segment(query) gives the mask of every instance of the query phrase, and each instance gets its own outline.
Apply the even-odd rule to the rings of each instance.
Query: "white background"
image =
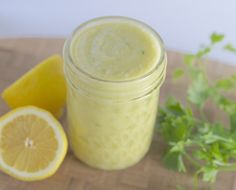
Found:
[[[157,30],[164,40],[167,48],[177,50],[188,52],[193,52],[197,50],[200,44],[207,43],[209,34],[215,31],[220,33],[224,33],[227,37],[225,42],[229,41],[236,45],[236,0],[37,0],[0,0],[0,38],[11,37],[65,37],[69,35],[76,26],[89,19],[100,16],[115,15],[126,16],[135,18],[145,22]],[[230,55],[218,50],[210,56],[215,59],[225,60],[236,65],[236,56]]]

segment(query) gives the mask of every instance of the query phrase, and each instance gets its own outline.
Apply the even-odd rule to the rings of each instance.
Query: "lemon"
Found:
[[[47,110],[51,112],[54,116],[58,118],[62,115],[64,106],[66,101],[66,86],[63,71],[63,62],[62,58],[58,55],[54,55],[43,61],[36,66],[7,88],[2,92],[2,97],[9,106],[9,107],[14,108],[30,105],[36,106]]]
[[[44,179],[54,174],[61,164],[66,154],[68,145],[66,136],[61,125],[54,117],[54,116],[47,111],[33,106],[27,106],[25,107],[17,108],[6,114],[0,118],[0,169],[11,176],[24,181],[32,181]]]

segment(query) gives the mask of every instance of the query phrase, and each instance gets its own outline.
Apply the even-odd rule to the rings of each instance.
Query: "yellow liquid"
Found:
[[[70,52],[77,67],[89,75],[97,79],[102,80],[118,82],[114,85],[105,85],[90,80],[86,82],[79,81],[78,86],[84,89],[80,91],[70,86],[68,88],[67,104],[68,114],[68,133],[71,146],[76,156],[81,160],[91,166],[98,168],[110,170],[117,169],[122,169],[137,163],[145,154],[148,150],[151,142],[156,117],[159,88],[155,88],[146,95],[138,98],[132,99],[133,95],[138,91],[143,91],[147,86],[153,79],[158,77],[165,66],[162,64],[158,70],[152,74],[154,76],[137,85],[132,82],[126,84],[124,93],[118,93],[114,90],[119,87],[119,81],[133,80],[145,76],[155,68],[160,58],[160,45],[152,33],[140,25],[131,21],[114,21],[112,22],[103,22],[86,27],[73,37],[70,48]],[[84,93],[84,91],[92,92],[92,95]],[[94,89],[100,93],[94,93]]]
[[[137,78],[147,73],[155,67],[160,53],[158,50],[158,44],[153,36],[139,26],[125,22],[117,23],[103,23],[99,25],[87,28],[86,28],[73,39],[71,52],[76,64],[84,71],[97,78],[115,81],[122,81]]]

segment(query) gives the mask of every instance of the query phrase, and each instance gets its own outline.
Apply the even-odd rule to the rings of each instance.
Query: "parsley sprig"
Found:
[[[173,97],[168,99],[163,107],[160,107],[157,121],[157,125],[161,135],[168,146],[166,153],[164,156],[164,162],[167,167],[182,172],[186,172],[187,168],[186,163],[189,162],[195,169],[195,179],[201,178],[204,181],[214,183],[217,175],[221,171],[229,171],[236,170],[236,101],[233,99],[228,97],[226,92],[233,90],[236,86],[236,74],[225,78],[214,81],[211,80],[207,74],[203,58],[211,52],[214,48],[216,46],[222,45],[223,50],[236,54],[236,48],[231,44],[224,44],[224,35],[215,33],[210,36],[210,43],[202,48],[195,54],[189,54],[184,57],[185,70],[179,69],[175,70],[173,77],[177,79],[185,75],[191,80],[186,93],[187,105],[183,105]],[[223,113],[224,111],[229,119],[229,125],[227,126],[220,121],[210,121],[205,112],[206,103],[210,101],[214,103]],[[197,114],[192,110],[197,110],[201,114]],[[182,187],[178,186],[177,189],[183,189]],[[198,189],[196,182],[195,189]]]

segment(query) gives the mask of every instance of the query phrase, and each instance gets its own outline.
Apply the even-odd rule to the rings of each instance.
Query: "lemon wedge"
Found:
[[[58,55],[54,55],[43,61],[37,65],[32,69],[4,90],[2,94],[2,97],[9,106],[11,108],[15,108],[23,106],[31,105],[39,107],[47,110],[53,114],[57,118],[62,115],[64,106],[66,101],[66,87],[63,70],[63,59]]]
[[[17,108],[11,111],[0,118],[0,169],[11,176],[24,181],[32,181],[44,179],[54,174],[61,164],[66,154],[68,145],[65,133],[61,125],[54,117],[54,116],[47,111],[33,106],[27,106],[25,107]]]

